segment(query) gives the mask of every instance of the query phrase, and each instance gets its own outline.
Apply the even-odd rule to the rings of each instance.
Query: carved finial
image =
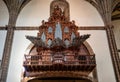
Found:
[[[43,26],[45,23],[45,21],[43,19],[41,23],[42,23]]]
[[[62,12],[61,8],[57,5],[55,5],[53,13],[53,15],[59,16],[63,13]]]
[[[72,20],[72,23],[75,24],[75,22],[76,21]]]

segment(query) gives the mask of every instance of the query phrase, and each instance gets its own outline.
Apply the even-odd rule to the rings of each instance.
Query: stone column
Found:
[[[14,33],[14,28],[12,26],[8,26],[8,28],[6,38],[4,49],[2,61],[1,66],[1,71],[2,69],[1,74],[0,82],[6,82],[8,70],[10,57],[12,45]]]
[[[20,12],[24,7],[25,5],[31,1],[32,0],[3,0],[5,3],[8,9],[9,15],[9,20],[7,28],[7,32],[5,44],[3,54],[2,62],[1,66],[1,70],[2,70],[0,78],[0,82],[6,82],[7,76],[9,65],[10,58],[12,45],[13,42],[14,32],[15,27],[17,18]]]
[[[120,68],[119,55],[117,51],[116,43],[115,40],[113,31],[111,26],[106,26],[106,32],[108,37],[108,41],[110,49],[111,56],[114,69],[116,78],[116,82],[120,82]]]
[[[9,16],[11,16],[9,20],[9,25],[5,28],[7,28],[7,32],[6,39],[4,47],[3,55],[1,64],[0,73],[0,82],[6,82],[8,73],[9,66],[11,55],[13,40],[14,36],[14,32],[16,28],[15,27],[17,16],[18,15],[13,14],[11,15]],[[38,29],[38,27],[34,28],[33,28],[33,27],[28,30],[32,30],[30,29],[34,30]],[[24,30],[26,30],[26,28],[21,28]]]
[[[10,58],[12,47],[13,40],[14,34],[14,29],[16,22],[18,14],[12,11],[9,13],[9,20],[7,28],[7,32],[6,39],[4,47],[3,55],[1,65],[1,71],[2,69],[1,73],[0,82],[6,82],[7,78],[8,71]]]

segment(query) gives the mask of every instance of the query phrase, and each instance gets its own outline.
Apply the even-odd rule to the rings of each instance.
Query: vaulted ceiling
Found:
[[[109,16],[111,16],[109,18],[113,17],[112,18],[112,20],[116,20],[120,19],[120,0],[84,0],[87,1],[96,8],[102,17],[104,22],[106,23],[107,19],[104,19]],[[3,0],[5,3],[8,9],[9,13],[9,14],[13,11],[15,11],[17,15],[19,14],[22,9],[22,7],[23,9],[25,5],[26,7],[26,3],[27,4],[32,0]],[[108,16],[108,12],[109,14],[111,12],[112,16],[110,14]]]
[[[111,19],[114,20],[120,19],[120,0],[84,0],[88,2],[96,8],[100,14],[105,24],[106,25],[110,23]],[[24,7],[25,6],[32,0],[3,0],[5,3],[8,9],[9,13],[10,14],[14,12],[14,13],[16,16],[14,20],[18,18],[17,17],[20,12]]]
[[[111,21],[120,19],[120,0],[85,0],[87,1],[97,9],[101,16],[105,24],[108,25],[110,22]]]
[[[115,7],[113,10],[112,14],[112,18],[113,22],[115,20],[120,20],[120,1]]]
[[[17,10],[18,12],[19,13],[24,6],[32,0],[3,0],[5,3],[8,9],[9,13],[11,12],[9,11]]]

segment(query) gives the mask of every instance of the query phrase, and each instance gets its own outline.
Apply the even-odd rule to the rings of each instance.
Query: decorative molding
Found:
[[[37,30],[39,30],[39,27],[37,26],[18,26],[13,28],[15,29],[13,30],[17,31],[21,30],[22,31],[26,30],[29,31],[30,29],[30,31],[34,30],[32,31]],[[105,30],[105,26],[82,26],[84,27],[79,27],[78,30]],[[0,30],[7,30],[7,27],[6,27],[2,26],[4,27],[0,26]]]
[[[3,26],[0,26],[0,30],[7,30],[7,28]]]
[[[83,27],[79,27],[78,30],[105,30],[105,26],[85,26]]]
[[[30,31],[33,30],[34,31],[35,30],[39,30],[39,27],[35,26],[37,27],[33,26],[29,26],[31,27],[27,26],[21,27],[23,26],[19,27],[20,26],[16,27],[15,26],[15,30],[22,30],[20,31],[25,30],[29,31],[30,29]]]
[[[118,52],[120,52],[120,49],[118,49]]]
[[[58,77],[59,76],[65,77],[68,76],[69,78],[72,78],[72,79],[77,79],[77,80],[80,80],[81,78],[88,81],[87,82],[96,82],[96,81],[94,81],[94,79],[92,79],[92,77],[89,76],[83,76],[79,74],[79,72],[76,72],[76,73],[71,73],[71,72],[64,71],[64,72],[59,72],[59,71],[49,71],[49,72],[44,72],[40,74],[39,76],[30,78],[30,77],[27,77],[24,79],[24,81],[21,82],[30,82],[32,81],[39,78],[40,79],[43,80],[47,78],[49,80],[50,77]],[[37,73],[37,72],[36,73]],[[39,76],[40,76],[40,77]],[[27,79],[27,80],[26,80]]]

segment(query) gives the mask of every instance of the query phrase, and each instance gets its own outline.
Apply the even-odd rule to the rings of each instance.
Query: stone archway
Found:
[[[35,77],[25,77],[24,80],[26,80],[21,82],[63,82],[67,79],[69,78],[71,80],[67,80],[67,82],[97,82],[97,77],[96,79],[97,75],[97,73],[96,68],[95,68],[92,73],[93,75],[92,76],[94,77],[90,77],[88,76],[84,77],[78,74],[79,73],[73,73],[71,76],[71,73],[67,73],[69,72],[62,74],[64,75],[67,74],[66,76],[67,76],[69,77],[65,77],[63,76],[64,78],[61,79],[63,80],[59,79],[59,78],[63,77],[61,76],[62,77],[57,77],[58,79],[55,79],[56,77],[54,78],[54,76],[58,74],[58,76],[61,74],[59,73],[60,74],[56,73],[43,73],[40,77],[39,79],[39,76]],[[87,49],[90,55],[94,55],[94,53],[91,47],[87,41],[86,40],[83,44]],[[26,50],[26,53],[24,54],[31,54],[29,53],[34,52],[35,48],[33,44],[31,43]],[[47,77],[49,77],[50,75],[49,81]],[[42,79],[45,78],[47,79]],[[96,76],[94,76],[95,74]]]
[[[87,41],[83,42],[83,43],[87,49],[90,55],[94,55],[95,53],[94,54],[93,50]]]
[[[63,77],[57,78],[53,77],[55,78],[37,78],[26,81],[29,82],[93,82],[87,77],[76,78],[68,77]]]
[[[84,80],[39,80],[35,79],[37,80],[27,81],[30,82],[90,82],[92,81]]]

